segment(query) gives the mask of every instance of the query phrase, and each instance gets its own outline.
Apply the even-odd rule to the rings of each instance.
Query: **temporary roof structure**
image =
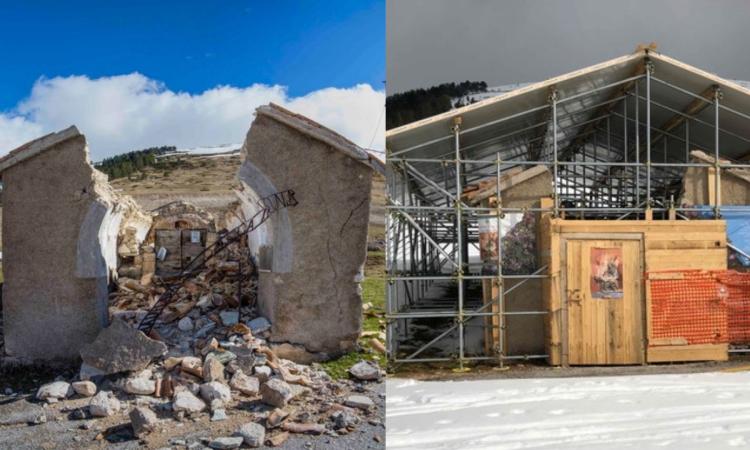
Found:
[[[602,167],[594,170],[603,175],[607,162],[623,162],[622,151],[612,152],[601,143],[592,145],[590,141],[597,127],[606,123],[612,137],[621,141],[610,145],[622,148],[625,139],[626,155],[635,160],[633,128],[637,117],[640,134],[640,162],[646,162],[646,148],[650,145],[657,162],[688,162],[690,150],[702,150],[714,154],[718,138],[722,157],[738,160],[750,159],[750,89],[647,48],[633,53],[544,81],[388,131],[386,141],[389,157],[395,162],[407,157],[416,171],[449,190],[455,186],[455,177],[438,166],[418,159],[455,159],[454,121],[460,117],[460,146],[467,183],[494,174],[495,168],[490,164],[474,164],[465,161],[487,161],[554,160],[551,104],[556,104],[557,126],[557,157],[561,162],[588,159],[596,152],[595,159],[601,161]],[[437,197],[434,186],[419,180],[414,180],[428,199]],[[651,77],[648,88],[641,82],[639,91],[636,82],[647,77]],[[721,117],[718,136],[714,129],[717,114]],[[637,116],[631,100],[638,96]],[[714,101],[715,92],[719,95],[718,106]]]

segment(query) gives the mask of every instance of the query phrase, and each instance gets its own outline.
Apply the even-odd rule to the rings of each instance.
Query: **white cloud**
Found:
[[[11,111],[0,113],[0,155],[40,135],[59,130],[74,123],[87,137],[93,160],[128,151],[158,145],[175,145],[179,148],[242,142],[252,120],[254,108],[273,101],[335,130],[361,146],[382,149],[384,145],[384,121],[382,115],[386,95],[365,83],[348,88],[325,88],[300,97],[290,97],[284,86],[255,84],[246,87],[218,86],[198,94],[171,91],[163,84],[138,73],[92,79],[85,76],[42,78],[36,82],[30,95]]]

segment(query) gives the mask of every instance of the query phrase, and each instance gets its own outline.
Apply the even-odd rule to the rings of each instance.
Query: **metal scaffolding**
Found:
[[[691,84],[683,87],[662,77],[647,51],[627,63],[637,64],[635,74],[592,86],[583,81],[562,91],[554,82],[543,87],[548,90],[545,103],[496,115],[467,126],[461,108],[449,117],[451,125],[444,135],[407,144],[387,145],[387,215],[386,222],[387,308],[386,312],[389,359],[392,363],[453,361],[462,368],[468,361],[490,361],[502,365],[505,361],[547,358],[546,354],[506,354],[504,347],[514,336],[505,336],[507,318],[514,315],[533,315],[542,320],[546,310],[505,311],[507,296],[524,283],[550,276],[544,266],[524,274],[511,274],[504,270],[502,245],[498,245],[497,274],[486,274],[469,257],[479,249],[479,219],[497,218],[498,236],[504,236],[502,218],[511,213],[549,214],[570,219],[597,219],[608,220],[683,217],[706,208],[679,204],[684,172],[693,167],[715,172],[713,217],[721,217],[721,173],[730,169],[749,169],[750,164],[731,159],[720,147],[750,149],[750,134],[741,131],[750,125],[750,107],[744,112],[723,103],[723,89],[719,83],[710,83],[697,93]],[[503,207],[501,177],[511,169],[538,166],[545,166],[552,174],[552,206]],[[468,205],[463,199],[464,190],[472,183],[495,179],[495,204],[488,207]],[[489,326],[488,316],[500,327],[490,351],[471,349],[466,340],[470,330]],[[487,303],[476,293],[483,280],[496,283],[497,295]],[[699,149],[712,157],[712,162],[695,162],[689,152]]]

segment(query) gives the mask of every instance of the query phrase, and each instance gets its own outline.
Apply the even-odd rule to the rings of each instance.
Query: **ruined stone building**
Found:
[[[0,159],[0,172],[3,184],[3,215],[4,265],[3,304],[5,351],[7,355],[33,360],[74,359],[83,345],[92,341],[108,322],[106,311],[109,282],[117,264],[116,249],[119,231],[129,227],[142,231],[150,226],[150,219],[141,213],[131,200],[112,191],[103,174],[95,170],[90,162],[85,138],[74,126],[27,143]]]
[[[352,349],[361,329],[360,285],[366,250],[372,169],[382,167],[368,153],[336,133],[304,117],[274,105],[260,107],[243,146],[236,207],[224,217],[216,217],[186,202],[173,202],[149,212],[142,211],[130,197],[118,194],[90,163],[85,137],[74,127],[29,142],[0,159],[0,172],[4,189],[2,223],[4,244],[3,331],[5,342],[4,355],[23,360],[68,360],[77,358],[82,347],[94,340],[102,328],[108,326],[108,297],[116,280],[147,293],[152,280],[176,274],[215,241],[222,228],[232,228],[261,210],[260,199],[283,190],[294,190],[298,204],[294,209],[282,209],[248,236],[247,243],[260,270],[257,312],[271,322],[271,338],[287,356],[299,359],[322,358]]]
[[[371,155],[336,133],[302,116],[272,104],[256,109],[256,116],[242,149],[244,160],[238,176],[243,185],[242,208],[246,217],[251,217],[258,207],[254,200],[282,190],[293,189],[299,202],[295,208],[278,212],[266,227],[252,237],[251,245],[259,257],[259,304],[261,313],[272,322],[272,341],[302,345],[308,352],[332,354],[353,349],[361,327],[361,306],[360,285],[365,258],[372,172],[377,163]]]

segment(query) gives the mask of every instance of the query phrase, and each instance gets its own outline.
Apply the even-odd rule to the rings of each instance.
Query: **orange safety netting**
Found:
[[[696,270],[668,271],[675,276],[653,273],[648,274],[651,296],[651,339],[684,339],[689,344],[706,344],[727,343],[729,335],[728,328],[727,288],[719,282],[714,272]]]
[[[728,310],[728,332],[729,342],[735,344],[743,344],[750,343],[750,273],[731,271],[716,271],[717,279],[727,288],[728,294],[727,302]]]

